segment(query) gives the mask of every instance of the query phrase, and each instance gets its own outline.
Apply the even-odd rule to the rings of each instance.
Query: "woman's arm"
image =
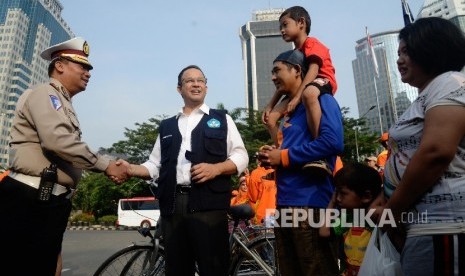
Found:
[[[431,188],[438,180],[447,168],[454,157],[456,153],[458,145],[465,135],[465,107],[461,106],[436,106],[427,111],[425,115],[423,135],[419,147],[408,164],[400,182],[385,207],[391,209],[397,221],[400,219],[401,213],[411,208],[417,200]]]

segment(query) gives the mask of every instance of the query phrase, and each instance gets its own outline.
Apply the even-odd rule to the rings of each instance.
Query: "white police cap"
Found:
[[[50,61],[60,57],[67,59],[71,61],[83,64],[89,66],[91,70],[93,67],[90,63],[88,59],[89,53],[89,46],[87,42],[83,38],[79,37],[76,37],[58,44],[52,46],[46,49],[42,52],[40,56],[44,59]]]

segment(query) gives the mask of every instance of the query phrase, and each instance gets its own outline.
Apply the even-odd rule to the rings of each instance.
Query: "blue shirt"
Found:
[[[303,165],[309,162],[323,159],[327,161],[331,169],[333,169],[337,155],[343,151],[344,145],[342,115],[338,104],[334,97],[328,94],[324,94],[319,97],[322,114],[320,125],[319,138],[313,139],[307,127],[306,114],[304,106],[300,103],[289,117],[284,117],[280,127],[283,137],[281,149],[288,149],[289,168],[281,166],[277,168],[277,206],[304,206],[320,208],[326,208],[331,198],[334,188],[331,175],[324,178],[317,178],[313,177],[302,169]]]

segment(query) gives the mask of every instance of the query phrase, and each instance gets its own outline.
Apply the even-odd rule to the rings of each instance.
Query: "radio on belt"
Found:
[[[49,201],[52,194],[53,188],[55,184],[56,182],[57,184],[57,168],[56,164],[51,163],[50,167],[44,168],[44,169],[41,174],[41,178],[40,183],[38,190],[38,200],[41,201]]]

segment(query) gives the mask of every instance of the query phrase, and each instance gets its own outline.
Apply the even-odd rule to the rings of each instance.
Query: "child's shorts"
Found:
[[[331,84],[330,84],[328,79],[324,78],[317,78],[305,86],[314,86],[318,88],[320,92],[320,96],[324,94],[328,94],[333,95],[332,88]]]

